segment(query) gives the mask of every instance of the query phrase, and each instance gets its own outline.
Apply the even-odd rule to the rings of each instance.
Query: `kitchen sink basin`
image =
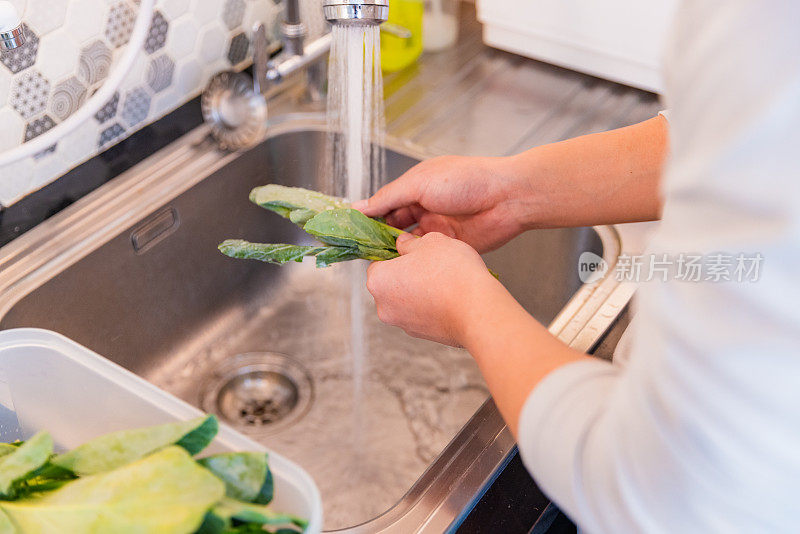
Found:
[[[409,338],[401,330],[379,324],[370,295],[363,290],[357,297],[366,305],[364,362],[355,367],[350,351],[350,271],[365,268],[364,261],[317,270],[310,262],[280,266],[225,258],[215,247],[227,237],[262,242],[307,243],[309,238],[297,227],[247,201],[250,189],[269,182],[317,189],[325,185],[324,160],[327,135],[318,117],[285,119],[272,127],[268,138],[250,150],[232,153],[217,150],[202,127],[0,250],[0,328],[41,327],[62,333],[198,407],[218,414],[220,419],[300,464],[315,477],[323,496],[326,530],[411,532],[446,530],[479,494],[514,446],[491,401],[476,365],[465,351]],[[590,251],[613,263],[621,247],[613,227],[544,230],[530,232],[486,257],[487,263],[529,312],[572,346],[588,350],[631,296],[611,279],[582,286],[577,274],[578,257]],[[426,154],[389,139],[388,162],[389,176],[398,176]]]

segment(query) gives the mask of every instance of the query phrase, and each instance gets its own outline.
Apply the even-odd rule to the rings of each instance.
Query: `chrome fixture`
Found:
[[[387,21],[389,12],[389,5],[388,0],[370,0],[366,1],[350,0],[325,0],[323,4],[323,11],[327,21],[334,24],[358,24],[360,23],[370,25],[383,23]]]
[[[0,50],[12,50],[21,46],[26,42],[25,36],[21,20],[14,6],[9,1],[0,1]]]
[[[253,79],[247,74],[240,72],[225,71],[213,76],[201,97],[201,107],[204,119],[210,126],[212,135],[223,149],[234,150],[254,144],[262,138],[266,130],[267,116],[267,103],[263,95],[254,89]]]
[[[331,35],[328,33],[306,44],[307,30],[300,17],[299,0],[286,0],[284,15],[280,27],[282,51],[271,60],[270,55],[276,51],[267,38],[265,26],[259,23],[253,30],[253,79],[247,73],[222,72],[211,79],[201,100],[204,119],[211,125],[211,133],[225,149],[237,149],[254,144],[263,136],[267,118],[267,99],[286,78],[303,70],[307,72],[306,94],[311,101],[322,101],[323,90],[326,78],[321,60],[327,56],[331,47]]]

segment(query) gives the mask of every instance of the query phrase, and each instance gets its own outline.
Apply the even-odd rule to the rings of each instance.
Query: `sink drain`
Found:
[[[212,374],[203,389],[201,403],[204,410],[217,415],[226,423],[246,433],[264,435],[284,428],[295,422],[307,412],[313,398],[313,388],[310,375],[300,363],[285,355],[274,353],[246,353],[225,360]]]

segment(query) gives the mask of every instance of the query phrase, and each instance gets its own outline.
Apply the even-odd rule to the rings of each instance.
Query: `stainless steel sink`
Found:
[[[317,188],[325,181],[322,173],[326,134],[318,117],[289,117],[271,126],[269,137],[253,149],[236,153],[219,152],[207,139],[207,129],[200,128],[0,250],[0,328],[37,327],[57,330],[191,403],[218,413],[224,421],[304,466],[314,476],[322,492],[327,530],[350,528],[353,532],[445,531],[476,498],[513,448],[513,442],[490,399],[476,366],[466,352],[414,339],[377,321],[370,297],[365,292],[367,353],[361,394],[355,394],[349,344],[347,274],[350,264],[317,271],[311,263],[278,266],[228,259],[215,246],[226,237],[268,242],[304,242],[307,238],[299,228],[248,202],[248,192],[257,185],[272,183]],[[584,287],[577,278],[577,257],[586,250],[604,256],[612,266],[621,246],[613,227],[530,231],[485,259],[526,309],[569,344],[588,350],[630,297],[630,290],[610,278]],[[389,139],[389,174],[395,177],[426,155]]]

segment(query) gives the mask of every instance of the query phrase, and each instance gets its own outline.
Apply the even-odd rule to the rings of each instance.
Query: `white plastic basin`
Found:
[[[114,431],[194,418],[202,414],[197,409],[156,387],[121,367],[61,335],[42,329],[13,329],[0,332],[0,380],[7,385],[25,438],[42,429],[52,433],[57,448],[68,449],[100,435]],[[322,522],[322,508],[319,492],[312,478],[296,464],[221,424],[219,434],[206,452],[247,451],[268,451],[275,484],[275,498],[272,505],[276,511],[294,514],[309,520],[308,533],[320,533]]]

